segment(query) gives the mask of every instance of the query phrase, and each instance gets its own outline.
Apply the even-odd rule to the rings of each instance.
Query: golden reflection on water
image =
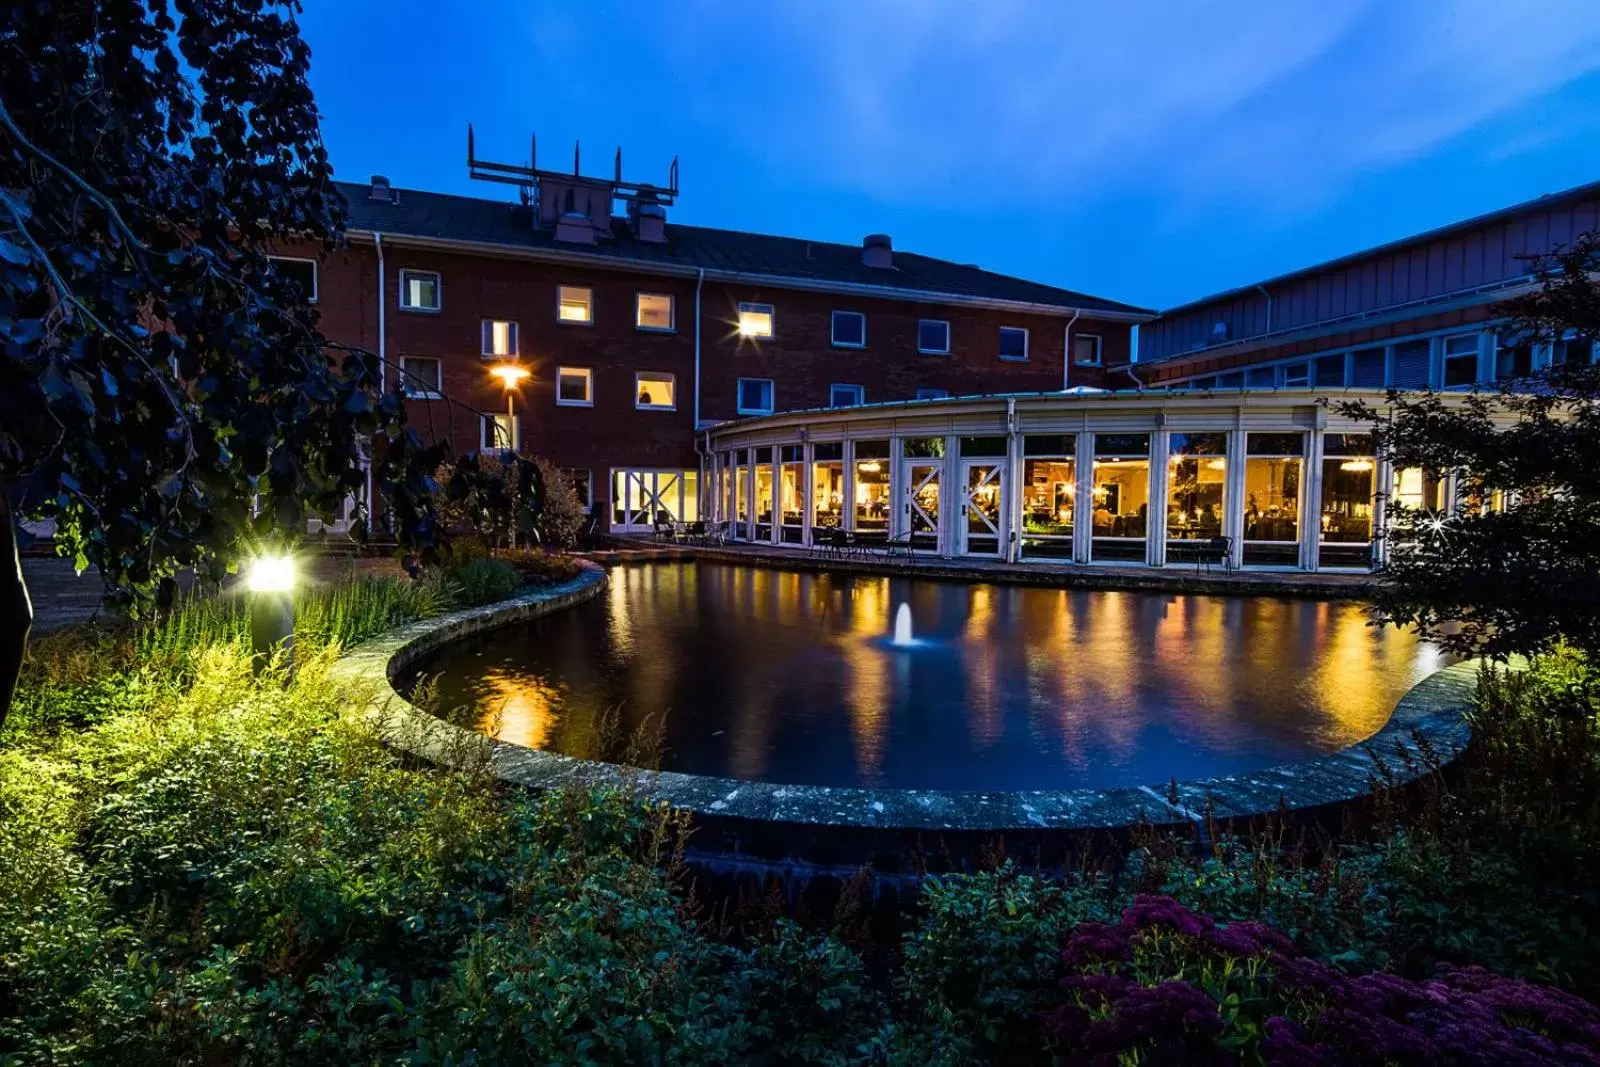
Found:
[[[513,675],[501,670],[491,670],[483,676],[488,691],[483,704],[484,727],[502,740],[537,749],[545,746],[557,719],[553,694],[546,686],[519,675]]]

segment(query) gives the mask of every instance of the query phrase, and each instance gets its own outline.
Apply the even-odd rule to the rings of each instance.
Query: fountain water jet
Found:
[[[891,644],[896,647],[912,647],[916,643],[913,636],[911,610],[908,603],[902,602],[899,606],[896,614]]]

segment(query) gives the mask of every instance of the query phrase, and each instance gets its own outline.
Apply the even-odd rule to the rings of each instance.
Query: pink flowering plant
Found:
[[[1257,1064],[1329,1067],[1348,1064],[1465,1065],[1600,1064],[1600,1009],[1573,994],[1492,974],[1480,968],[1442,966],[1434,977],[1419,982],[1380,972],[1355,976],[1299,953],[1290,940],[1269,926],[1249,921],[1219,925],[1165,897],[1140,896],[1115,924],[1079,923],[1063,948],[1063,1000],[1043,1017],[1062,1064]]]

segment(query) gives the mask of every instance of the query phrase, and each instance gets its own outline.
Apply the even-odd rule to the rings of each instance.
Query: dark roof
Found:
[[[590,247],[556,242],[549,232],[534,230],[529,208],[512,202],[395,188],[396,202],[373,201],[367,184],[337,182],[350,206],[349,228],[353,230],[615,259],[622,263],[690,271],[701,269],[758,276],[776,286],[787,280],[807,286],[860,285],[977,299],[1153,317],[1154,311],[896,249],[891,270],[863,265],[860,246],[668,223],[665,243],[637,242],[621,219],[613,222],[614,237]]]
[[[1507,220],[1528,211],[1552,208],[1600,195],[1600,180],[1555,193],[1548,193],[1536,198],[1338,257],[1263,280],[1205,296],[1161,311],[1163,318],[1185,313],[1212,303],[1224,301],[1255,292],[1261,287],[1270,287],[1324,271],[1348,266],[1374,256],[1386,254],[1469,230]]]

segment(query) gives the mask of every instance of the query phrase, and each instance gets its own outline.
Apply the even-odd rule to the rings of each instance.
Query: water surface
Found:
[[[483,729],[509,741],[583,758],[643,761],[667,770],[782,783],[924,789],[985,790],[1128,786],[1246,771],[1329,753],[1375,734],[1405,691],[1443,663],[1435,651],[1404,632],[1370,627],[1360,603],[1030,588],[804,573],[693,562],[617,568],[600,597],[572,609],[447,647],[418,666],[418,673],[436,675],[440,707],[469,707]],[[910,604],[918,646],[902,652],[884,640],[900,603]]]

